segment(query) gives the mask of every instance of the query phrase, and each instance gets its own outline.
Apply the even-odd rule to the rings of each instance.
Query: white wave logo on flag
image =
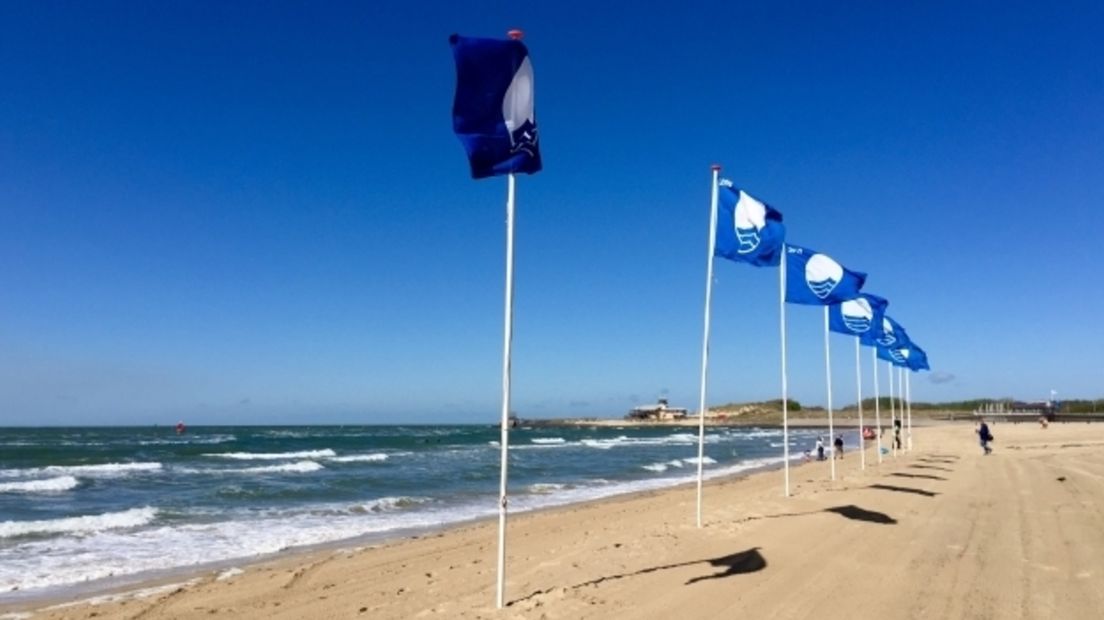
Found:
[[[533,70],[528,56],[526,56],[514,76],[503,98],[502,113],[506,128],[509,134],[513,153],[523,151],[535,157],[537,138],[534,109],[534,87]]]
[[[872,326],[872,322],[874,313],[868,301],[864,298],[860,298],[843,302],[840,307],[842,319],[847,328],[857,334],[868,332]]]
[[[739,245],[737,252],[741,254],[751,253],[757,249],[761,242],[760,232],[766,225],[767,210],[766,206],[740,189],[739,198],[734,211],[734,224],[735,232]]]
[[[908,353],[908,349],[889,349],[888,352],[890,356],[896,363],[903,364],[907,364]]]
[[[829,257],[823,254],[814,254],[807,262],[805,268],[805,276],[808,287],[819,299],[825,299],[836,287],[843,278],[843,269],[841,265]]]
[[[897,340],[892,325],[888,319],[883,318],[883,336],[876,340],[878,344],[886,347],[890,347],[895,344]]]

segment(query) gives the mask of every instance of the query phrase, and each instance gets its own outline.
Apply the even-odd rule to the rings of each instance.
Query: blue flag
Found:
[[[884,317],[888,301],[883,298],[870,294],[862,293],[857,297],[851,300],[831,305],[829,311],[829,329],[838,333],[863,337],[877,338],[883,334]]]
[[[881,333],[868,333],[860,337],[861,344],[868,346],[895,348],[903,348],[908,346],[911,342],[904,328],[898,323],[887,315],[884,315],[883,320]]]
[[[721,179],[718,191],[718,217],[714,255],[739,262],[746,262],[756,266],[776,266],[780,263],[786,228],[782,223],[782,214],[768,205],[759,201],[742,190],[733,187],[731,181]]]
[[[472,176],[476,179],[511,173],[535,173],[542,169],[534,110],[533,72],[526,46],[521,41],[462,37],[454,34],[449,39],[456,62],[457,80],[453,109],[453,126],[468,155]]]
[[[927,358],[926,352],[914,343],[910,343],[906,356],[908,368],[914,371],[931,370]]]
[[[786,287],[785,302],[812,305],[829,305],[850,300],[857,297],[865,281],[866,273],[850,271],[828,256],[810,249],[786,244]]]
[[[908,348],[901,348],[877,346],[877,358],[890,362],[895,366],[902,367],[908,367]]]

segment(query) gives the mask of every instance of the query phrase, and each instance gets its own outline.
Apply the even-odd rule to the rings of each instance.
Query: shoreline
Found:
[[[491,514],[436,525],[402,528],[386,532],[377,532],[282,550],[266,554],[155,570],[86,582],[43,588],[41,592],[29,591],[0,594],[0,620],[4,620],[4,614],[59,609],[85,604],[98,605],[105,601],[110,602],[144,598],[143,593],[173,585],[188,585],[201,581],[214,579],[227,570],[250,570],[260,567],[277,566],[338,556],[391,547],[427,538],[435,538],[468,528],[486,526],[497,522],[497,515]],[[696,480],[680,478],[656,479],[656,487],[631,490],[598,497],[517,510],[510,513],[512,518],[568,510],[582,506],[649,496],[696,485]],[[706,472],[702,484],[710,485],[781,471],[784,464],[779,456],[777,462],[755,463],[763,459],[754,459],[728,465],[729,470],[737,467],[738,471]],[[791,453],[791,470],[816,461],[804,462],[800,451],[795,448]]]
[[[237,564],[245,570],[220,582],[217,571],[194,571],[192,580],[143,584],[161,589],[141,597],[70,601],[0,606],[0,614],[33,613],[33,619],[98,618],[345,618],[576,619],[762,617],[864,618],[873,609],[890,620],[920,617],[1093,618],[1104,605],[1104,592],[1096,587],[1104,562],[1096,550],[1104,546],[1104,489],[1098,484],[1104,468],[1104,426],[999,424],[994,456],[982,456],[969,424],[925,426],[913,432],[917,450],[878,462],[868,441],[866,471],[861,471],[855,450],[836,462],[837,480],[829,481],[829,464],[813,461],[791,467],[792,498],[782,498],[782,477],[777,470],[740,473],[708,481],[704,487],[703,528],[694,524],[695,487],[687,484],[511,514],[507,548],[506,609],[494,609],[496,525],[493,517],[367,548],[349,548],[348,542],[327,549],[291,552],[270,560]],[[838,596],[874,579],[885,587],[862,587],[861,596]]]

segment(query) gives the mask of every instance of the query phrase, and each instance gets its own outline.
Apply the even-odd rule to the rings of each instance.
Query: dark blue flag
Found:
[[[861,344],[868,346],[896,348],[903,348],[908,346],[911,342],[904,328],[889,316],[885,315],[883,320],[881,333],[869,333],[861,336]]]
[[[839,333],[864,337],[877,338],[883,334],[884,316],[889,302],[883,298],[862,292],[857,298],[830,306],[829,317],[829,330]]]
[[[866,273],[850,271],[825,254],[809,249],[787,244],[785,248],[786,252],[786,288],[785,301],[791,303],[813,305],[829,305],[846,301],[856,298],[865,281]]]
[[[453,127],[467,153],[473,178],[480,178],[511,173],[534,173],[542,169],[534,110],[533,72],[526,46],[521,41],[462,37],[455,34],[449,38],[456,62],[457,80],[453,109]]]
[[[759,201],[742,190],[733,187],[729,180],[721,180],[718,190],[718,217],[714,255],[736,261],[749,263],[756,266],[775,266],[780,263],[786,228],[782,223],[782,214],[768,205]]]

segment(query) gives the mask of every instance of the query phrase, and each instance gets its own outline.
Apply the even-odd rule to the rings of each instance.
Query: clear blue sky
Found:
[[[593,2],[521,3],[6,2],[0,13],[0,423],[335,422],[496,421],[500,391],[505,179],[471,180],[449,116],[455,75],[447,35],[500,36],[510,27],[524,27],[533,60],[545,172],[518,180],[514,410],[523,416],[614,415],[661,395],[696,409],[711,163],[722,163],[726,176],[784,212],[789,238],[869,273],[866,290],[891,300],[890,313],[927,349],[935,372],[913,378],[915,399],[938,400],[983,396],[1099,398],[1104,382],[1104,258],[1104,10],[1099,3],[695,3],[613,11]],[[779,389],[776,271],[717,262],[709,402],[777,398]],[[790,395],[808,404],[825,402],[821,310],[790,305]],[[832,336],[835,401],[854,402],[854,349],[849,338]]]

